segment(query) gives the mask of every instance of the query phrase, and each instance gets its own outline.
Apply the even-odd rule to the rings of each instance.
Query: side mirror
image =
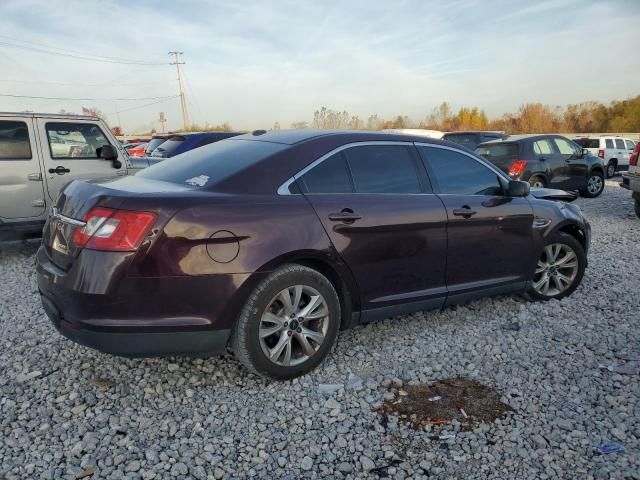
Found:
[[[508,196],[513,197],[523,197],[527,196],[530,192],[530,187],[528,182],[514,180],[510,180],[508,186]]]
[[[117,160],[118,154],[116,150],[113,146],[109,145],[104,145],[96,149],[96,151],[98,158],[106,160],[111,161]]]

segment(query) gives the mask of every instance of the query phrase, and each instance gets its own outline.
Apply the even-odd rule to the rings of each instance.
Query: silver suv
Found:
[[[24,113],[0,113],[0,239],[40,233],[50,206],[54,204],[62,188],[73,179],[86,179],[126,175],[129,164],[128,155],[104,121],[95,117],[74,115]]]

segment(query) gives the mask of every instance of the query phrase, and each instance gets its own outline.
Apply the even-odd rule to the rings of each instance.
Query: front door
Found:
[[[27,220],[42,215],[45,209],[45,195],[33,123],[32,119],[19,119],[8,116],[0,117],[0,219],[23,219]]]
[[[299,178],[299,184],[315,210],[338,253],[351,270],[358,284],[363,310],[383,309],[406,303],[417,303],[422,309],[442,306],[446,295],[445,276],[446,246],[446,213],[439,198],[429,192],[425,176],[419,177],[416,152],[412,145],[383,143],[379,145],[354,145],[327,158]],[[393,314],[394,310],[386,310],[388,314]]]
[[[506,291],[523,287],[532,274],[533,222],[533,210],[527,199],[504,196],[497,173],[475,157],[446,147],[419,145],[418,149],[434,186],[445,206],[448,218],[448,242],[446,280],[449,293],[448,303],[455,303],[483,290]]]
[[[110,177],[127,172],[124,166],[119,169],[115,169],[112,162],[98,158],[97,149],[110,143],[99,125],[95,122],[88,120],[76,120],[72,122],[60,120],[39,118],[37,121],[41,139],[44,170],[48,195],[54,202],[64,186],[72,180],[77,179],[90,179]]]
[[[587,180],[588,168],[587,162],[582,153],[582,149],[576,144],[560,137],[553,137],[553,141],[563,163],[565,163],[567,171],[567,178],[565,184],[564,189],[571,190],[581,189],[585,188]]]

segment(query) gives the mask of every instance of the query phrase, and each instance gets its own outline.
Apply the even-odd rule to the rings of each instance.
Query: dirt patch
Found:
[[[394,394],[394,399],[385,401],[379,410],[383,417],[383,424],[387,421],[387,416],[391,415],[399,417],[401,421],[417,429],[429,425],[435,426],[444,425],[455,419],[462,424],[462,430],[469,430],[474,423],[481,422],[492,422],[513,409],[499,400],[501,396],[495,389],[466,378],[452,378],[438,381],[429,385],[408,385],[401,387],[389,387]]]

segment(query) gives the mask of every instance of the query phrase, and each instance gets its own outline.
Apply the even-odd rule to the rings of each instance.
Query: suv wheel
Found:
[[[612,160],[610,160],[607,166],[606,171],[606,177],[609,178],[615,176],[616,170],[616,163]]]
[[[586,256],[582,245],[571,235],[559,232],[549,238],[540,255],[532,281],[527,293],[530,298],[538,300],[561,299],[573,293],[580,283],[583,277],[586,264]]]
[[[534,176],[530,177],[529,182],[531,188],[544,188],[546,187],[546,183],[542,177],[538,176]]]
[[[337,293],[328,279],[314,269],[292,264],[281,267],[264,280],[253,292],[245,305],[232,333],[231,346],[236,357],[253,372],[276,379],[289,379],[308,373],[322,362],[335,343],[340,323],[340,303]]]
[[[603,192],[605,185],[604,177],[601,173],[597,172],[591,172],[587,182],[586,188],[580,191],[583,196],[589,198],[594,198],[599,196]]]

